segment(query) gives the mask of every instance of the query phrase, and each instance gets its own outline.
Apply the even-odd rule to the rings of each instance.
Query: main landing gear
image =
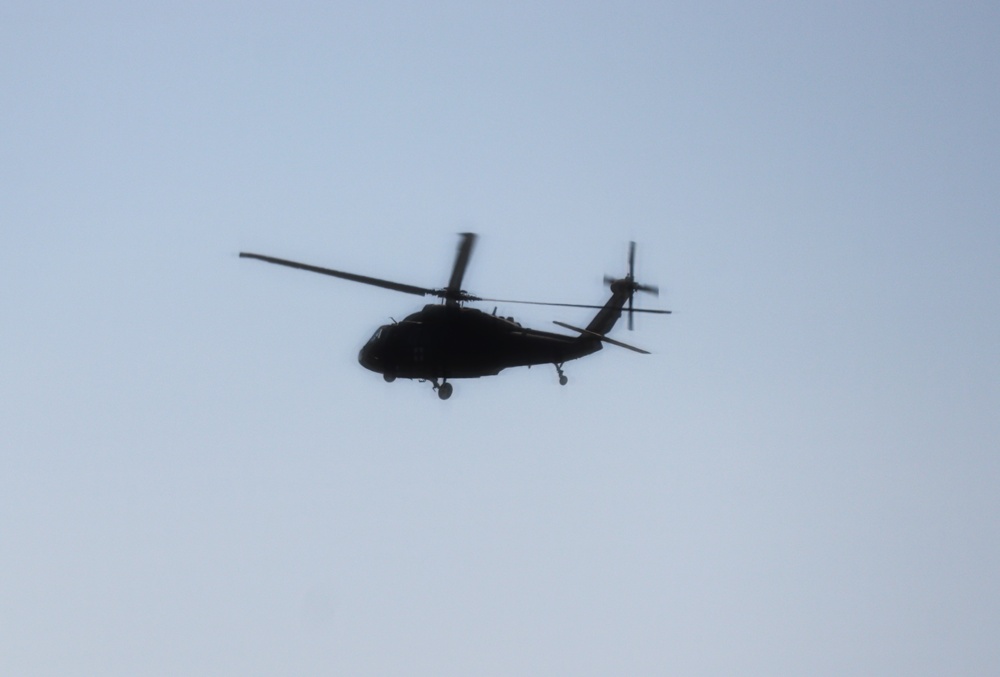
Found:
[[[437,391],[439,399],[444,400],[449,399],[453,392],[453,386],[446,382],[438,383],[437,379],[433,379],[433,388]]]
[[[568,382],[568,377],[564,373],[562,369],[562,363],[555,363],[554,365],[556,369],[559,376],[559,381],[560,385],[565,386]]]

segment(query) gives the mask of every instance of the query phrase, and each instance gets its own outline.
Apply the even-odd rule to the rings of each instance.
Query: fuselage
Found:
[[[589,337],[569,336],[522,327],[511,319],[488,314],[476,309],[446,304],[432,304],[396,323],[380,327],[359,353],[359,362],[367,369],[384,374],[387,379],[396,378],[442,379],[473,378],[498,374],[501,370],[511,367],[541,364],[560,364],[601,350],[601,341]]]

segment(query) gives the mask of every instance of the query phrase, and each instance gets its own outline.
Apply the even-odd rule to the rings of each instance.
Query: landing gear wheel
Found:
[[[568,379],[565,375],[562,369],[562,365],[563,364],[559,363],[554,364],[557,371],[559,377],[559,381],[560,385],[564,386],[568,383]]]
[[[453,386],[448,383],[444,383],[439,386],[438,391],[438,397],[442,400],[447,400],[452,394],[453,390]]]
[[[396,378],[395,374],[389,373],[384,373],[383,375],[384,381],[388,383],[392,383]]]

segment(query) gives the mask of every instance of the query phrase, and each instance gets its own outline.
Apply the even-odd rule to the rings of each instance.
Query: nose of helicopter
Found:
[[[381,370],[379,364],[380,361],[372,345],[368,343],[359,351],[358,360],[361,365],[367,369],[376,372],[380,372]]]
[[[359,363],[365,368],[378,373],[383,373],[385,365],[382,356],[382,339],[385,332],[385,327],[380,327],[366,344],[362,348],[359,352],[358,359]]]

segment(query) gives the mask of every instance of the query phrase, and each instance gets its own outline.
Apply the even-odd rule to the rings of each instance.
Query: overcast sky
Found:
[[[1000,6],[993,2],[687,3],[167,3],[13,3],[0,9],[0,674],[21,676],[474,675],[983,675],[1000,673],[1000,87]],[[456,382],[453,398],[440,402],[427,383],[384,380],[357,365],[357,351],[376,326],[419,309],[422,299],[235,257],[242,249],[429,287],[445,286],[460,231],[481,233],[463,286],[475,295],[603,304],[603,274],[624,274],[628,240],[638,241],[637,278],[662,290],[639,303],[675,311],[614,328],[611,336],[653,351],[648,357],[613,347],[567,366],[567,387],[549,366]],[[589,321],[589,310],[508,306],[498,312],[540,329]]]

